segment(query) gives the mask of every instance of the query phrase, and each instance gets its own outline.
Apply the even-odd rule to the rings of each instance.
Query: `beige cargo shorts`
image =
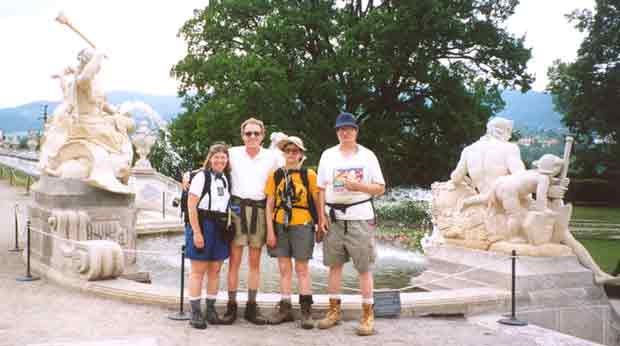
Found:
[[[352,259],[354,266],[359,273],[363,273],[371,271],[376,259],[377,255],[375,236],[375,230],[376,226],[372,224],[372,220],[337,220],[336,222],[332,222],[323,242],[323,262],[327,267],[341,265]]]

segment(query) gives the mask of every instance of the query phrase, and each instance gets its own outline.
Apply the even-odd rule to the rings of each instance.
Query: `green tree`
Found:
[[[498,89],[508,87],[528,90],[533,78],[524,71],[531,52],[523,46],[523,39],[511,36],[501,25],[514,11],[517,0],[330,1],[326,0],[213,0],[184,24],[180,31],[188,46],[187,55],[173,67],[172,73],[180,82],[180,92],[187,110],[171,126],[171,142],[184,158],[198,162],[203,159],[207,144],[217,140],[238,141],[240,122],[252,114],[259,117],[274,130],[300,135],[307,144],[311,163],[316,161],[321,151],[337,142],[332,125],[340,109],[356,113],[361,124],[360,142],[377,152],[390,184],[427,184],[439,178],[446,178],[453,167],[463,146],[478,138],[484,131],[486,120],[504,106]]]
[[[620,116],[617,105],[620,92],[620,0],[596,0],[596,13],[588,10],[577,10],[566,16],[586,36],[579,49],[577,59],[573,62],[556,61],[548,72],[550,81],[547,88],[553,95],[555,107],[563,116],[563,121],[577,136],[575,167],[580,176],[589,178],[596,177],[605,178],[617,182],[620,177],[620,147],[618,143],[620,128]]]

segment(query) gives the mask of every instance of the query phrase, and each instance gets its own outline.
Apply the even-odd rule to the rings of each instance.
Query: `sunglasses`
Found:
[[[260,137],[262,134],[262,132],[256,131],[247,131],[249,132],[244,132],[244,136],[248,137],[252,137],[252,136],[256,137]]]

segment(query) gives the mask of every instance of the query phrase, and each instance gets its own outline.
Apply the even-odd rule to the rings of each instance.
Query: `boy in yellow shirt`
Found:
[[[281,297],[278,310],[267,320],[271,324],[278,324],[289,321],[293,321],[291,298],[292,287],[292,258],[295,258],[295,271],[297,275],[300,294],[299,301],[301,308],[302,321],[301,326],[305,329],[312,329],[314,325],[311,308],[312,304],[311,282],[308,261],[312,256],[314,245],[314,234],[317,221],[316,210],[318,210],[318,190],[315,171],[301,168],[304,157],[305,148],[301,139],[293,136],[281,140],[278,146],[284,154],[285,160],[285,165],[270,174],[264,191],[267,198],[265,211],[267,222],[267,244],[270,257],[277,257],[280,274],[280,283]]]

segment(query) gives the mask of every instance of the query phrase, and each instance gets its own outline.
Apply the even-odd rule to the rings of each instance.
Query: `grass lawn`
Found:
[[[620,258],[620,240],[612,239],[586,238],[588,237],[583,235],[577,239],[588,249],[594,259],[604,271],[611,273],[616,267]],[[620,224],[620,208],[600,207],[588,207],[578,206],[573,209],[572,219],[587,219],[601,221],[614,224]]]
[[[609,222],[610,223],[620,224],[620,208],[600,207],[589,207],[577,206],[573,208],[572,219],[591,219]]]
[[[578,239],[588,250],[594,259],[599,265],[601,269],[611,274],[620,260],[620,240],[592,239]]]

